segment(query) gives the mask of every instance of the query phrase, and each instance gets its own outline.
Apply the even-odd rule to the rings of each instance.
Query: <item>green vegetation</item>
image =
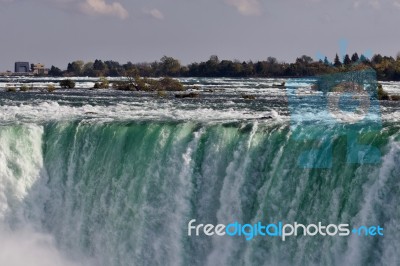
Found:
[[[67,70],[61,71],[58,67],[52,66],[48,75],[55,76],[78,76],[101,77],[105,76],[116,77],[131,76],[131,73],[143,77],[161,77],[165,76],[172,77],[260,77],[279,78],[312,76],[350,71],[366,68],[373,68],[377,73],[378,80],[400,80],[400,54],[396,58],[376,54],[370,60],[361,54],[355,53],[351,55],[347,54],[342,58],[336,54],[332,63],[326,57],[322,60],[316,60],[306,55],[297,58],[294,63],[279,62],[275,57],[269,57],[265,60],[255,62],[251,61],[227,60],[220,60],[217,55],[213,55],[206,61],[187,65],[183,65],[176,59],[171,57],[165,56],[158,61],[147,63],[133,63],[129,62],[125,64],[110,60],[104,61],[96,59],[94,62],[84,62],[81,60],[74,61],[68,64]],[[127,90],[137,89],[134,85],[125,86]],[[138,81],[136,85],[141,86]]]
[[[316,60],[306,55],[297,58],[294,63],[279,62],[275,57],[269,57],[265,60],[256,62],[251,61],[227,60],[220,60],[217,55],[212,55],[207,61],[186,65],[182,65],[178,60],[171,57],[164,56],[158,61],[150,63],[131,63],[121,64],[115,61],[107,61],[97,60],[85,63],[82,60],[74,61],[68,64],[67,70],[63,71],[53,65],[50,70],[49,75],[54,76],[83,76],[96,77],[109,76],[113,77],[132,76],[132,72],[141,77],[160,77],[164,76],[173,77],[265,77],[276,78],[312,76],[356,70],[366,68],[372,68],[376,70],[378,79],[383,80],[400,80],[400,55],[395,59],[392,57],[382,56],[378,54],[373,56],[371,60],[362,55],[355,53],[350,56],[348,54],[341,58],[336,54],[332,64],[326,56],[323,60]],[[133,86],[129,86],[130,91]]]
[[[63,76],[63,71],[57,67],[53,66],[52,66],[49,71],[49,75],[52,76]]]
[[[388,94],[387,92],[383,90],[383,88],[381,84],[378,84],[377,96],[379,100],[388,100],[390,99]]]
[[[178,80],[167,77],[162,78],[158,80],[155,79],[143,78],[138,75],[131,75],[127,77],[127,81],[119,81],[113,83],[113,88],[118,90],[137,91],[184,91],[185,89],[183,85]]]
[[[380,84],[378,84],[377,95],[378,99],[381,100],[387,100],[396,101],[400,101],[400,96],[398,95],[390,95],[385,91],[384,90],[382,85]]]
[[[29,90],[29,87],[27,85],[23,85],[20,87],[20,91],[21,91],[25,92]]]
[[[105,89],[109,88],[109,82],[106,78],[102,77],[101,77],[98,82],[95,83],[93,88],[96,89]]]
[[[47,85],[47,90],[48,92],[52,92],[56,90],[56,87],[55,86],[50,84],[51,85]]]
[[[60,87],[62,88],[66,88],[70,89],[75,88],[75,82],[69,79],[65,79],[61,81],[60,82]]]
[[[342,64],[338,55],[337,53],[334,60],[334,65],[336,68],[340,68],[342,65]]]
[[[175,58],[164,56],[158,61],[150,63],[131,63],[121,64],[115,61],[104,61],[97,59],[93,62],[85,62],[81,60],[74,61],[68,64],[67,68],[64,72],[59,67],[52,66],[48,75],[64,77],[79,76],[100,77],[99,81],[94,84],[94,89],[106,89],[111,87],[116,90],[157,92],[157,97],[165,97],[167,91],[184,91],[189,89],[172,77],[259,77],[274,78],[307,77],[353,71],[358,71],[374,69],[379,80],[385,80],[400,81],[400,54],[395,58],[376,54],[370,60],[362,54],[355,53],[351,55],[347,54],[341,58],[337,53],[333,59],[333,63],[327,58],[316,60],[306,55],[297,58],[294,63],[279,62],[275,57],[269,57],[265,60],[259,61],[220,60],[217,55],[212,55],[207,61],[183,65]],[[377,91],[378,98],[382,100],[400,100],[400,96],[391,96],[380,86]],[[75,88],[75,82],[67,78],[60,82],[61,88]],[[127,77],[122,81],[115,81],[111,82],[104,77]],[[176,98],[198,97],[194,94],[175,94]],[[343,84],[333,89],[339,92],[344,90],[351,85]],[[245,99],[253,99],[253,95],[241,95]],[[285,82],[281,84],[274,84],[273,87],[285,87]],[[21,92],[28,89],[24,87],[20,87]],[[311,89],[319,89],[314,85]],[[16,88],[8,88],[10,92]],[[163,77],[158,79],[155,77]]]
[[[183,86],[178,80],[167,77],[164,77],[157,82],[155,83],[157,87],[159,85],[161,86],[161,90],[170,91],[181,91],[185,90]]]
[[[12,86],[7,86],[6,89],[7,92],[16,92],[16,87]]]

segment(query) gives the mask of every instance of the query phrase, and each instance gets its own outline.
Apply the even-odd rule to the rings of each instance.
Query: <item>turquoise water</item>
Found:
[[[268,93],[254,102],[246,102],[232,96],[228,100],[240,105],[229,113],[230,105],[225,101],[201,99],[197,101],[175,102],[171,100],[150,100],[152,96],[127,98],[123,104],[101,104],[102,100],[82,94],[79,101],[73,98],[78,97],[67,93],[43,99],[41,95],[35,97],[4,99],[1,108],[3,117],[0,129],[0,239],[6,248],[0,254],[0,265],[298,265],[399,265],[400,179],[400,123],[386,118],[396,113],[396,109],[385,112],[381,130],[360,135],[358,142],[376,147],[383,154],[378,164],[347,163],[348,142],[340,126],[327,124],[313,129],[299,126],[300,135],[332,135],[332,156],[325,156],[324,151],[314,160],[322,162],[331,159],[331,167],[326,169],[304,168],[298,163],[301,153],[315,146],[315,141],[295,138],[283,104],[266,104],[274,101]],[[353,235],[343,237],[301,236],[288,238],[284,243],[280,238],[257,237],[247,242],[244,237],[188,237],[186,224],[193,219],[200,223],[271,223],[347,223],[352,226],[379,225],[385,228],[385,237],[361,237]],[[139,115],[144,106],[150,111],[156,107],[152,117]],[[261,119],[266,112],[271,118]],[[396,107],[385,105],[383,110]]]

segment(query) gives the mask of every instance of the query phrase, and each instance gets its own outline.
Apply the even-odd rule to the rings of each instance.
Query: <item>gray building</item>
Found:
[[[30,71],[30,67],[29,62],[16,62],[15,65],[15,73],[28,73]]]

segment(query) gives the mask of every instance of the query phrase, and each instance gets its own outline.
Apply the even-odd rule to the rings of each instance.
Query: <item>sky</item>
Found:
[[[34,0],[0,0],[0,71],[13,70],[15,61],[27,61],[31,63],[43,63],[47,66],[54,65],[66,70],[67,63],[75,60],[92,61],[96,59],[117,61],[121,63],[132,62],[151,62],[159,59],[165,55],[179,59],[183,64],[206,60],[212,55],[218,55],[219,59],[257,60],[264,60],[271,55],[281,61],[291,62],[304,54],[317,58],[318,53],[332,59],[336,53],[340,53],[340,40],[347,40],[347,53],[380,53],[385,55],[396,56],[400,51],[400,0],[193,0]]]

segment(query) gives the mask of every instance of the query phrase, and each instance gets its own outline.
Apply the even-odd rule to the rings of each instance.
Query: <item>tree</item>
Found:
[[[342,65],[342,64],[338,55],[337,53],[334,60],[334,66],[337,67],[341,67]]]
[[[351,58],[351,60],[354,64],[355,63],[359,61],[359,57],[357,53],[354,53]]]
[[[255,69],[255,73],[256,71],[257,76],[266,76],[267,74],[268,68],[266,62],[260,62],[260,61],[256,63],[254,67]]]
[[[296,63],[305,64],[310,64],[314,61],[313,60],[310,56],[304,55],[302,56],[301,57],[296,59]]]
[[[280,70],[281,66],[281,65],[275,57],[268,57],[267,60],[268,73],[267,75],[271,77],[277,75],[279,75]]]
[[[369,62],[368,58],[366,57],[365,57],[362,53],[359,60],[361,60],[359,61],[364,63]]]
[[[249,61],[250,62],[242,62],[242,71],[243,75],[247,77],[249,76],[253,76],[254,74],[254,67],[253,62]]]
[[[324,62],[325,65],[330,65],[330,63],[327,57],[325,55]]]
[[[52,65],[49,71],[49,75],[52,76],[58,77],[56,76],[62,76],[63,73],[62,72],[59,68]]]
[[[243,71],[243,67],[242,63],[238,60],[234,60],[233,65],[232,63],[231,76],[234,77],[238,77],[242,76]]]
[[[106,65],[107,71],[105,74],[108,76],[116,77],[121,76],[122,76],[126,73],[125,72],[123,68],[118,62],[114,61],[105,61],[104,64]]]
[[[229,77],[234,76],[234,69],[233,62],[229,60],[222,60],[219,65],[219,72],[221,76]]]
[[[67,71],[69,73],[74,75],[79,76],[82,74],[83,66],[84,66],[84,62],[82,60],[78,60],[68,64]]]
[[[101,61],[103,60],[98,60],[96,59],[93,64],[93,69],[99,71],[104,71],[106,68],[106,64]]]
[[[93,62],[90,62],[86,63],[83,67],[83,75],[92,77],[95,76],[95,72],[93,68]]]
[[[61,88],[68,88],[70,89],[75,88],[75,82],[69,79],[65,79],[61,81],[60,80],[60,84]]]
[[[97,76],[103,76],[108,74],[107,71],[107,66],[102,60],[98,60],[96,59],[93,64],[93,69],[96,77]]]
[[[351,65],[352,62],[348,54],[346,54],[343,61],[344,65],[347,66]]]
[[[373,64],[379,64],[383,61],[383,57],[379,54],[377,54],[373,56],[371,61],[372,61]]]
[[[192,63],[188,65],[188,75],[191,76],[199,76],[199,64],[197,63]]]
[[[178,60],[171,57],[163,56],[161,59],[161,69],[164,75],[171,76],[178,76],[181,68],[180,62]]]
[[[121,67],[125,68],[123,69],[127,71],[128,71],[133,68],[134,68],[134,66],[132,62],[129,61]]]
[[[220,60],[219,62],[219,59],[217,55],[211,55],[209,59],[209,61],[211,61],[217,64],[219,64]]]
[[[206,61],[205,70],[205,75],[208,76],[218,76],[219,74],[219,60],[218,56],[214,55],[213,54],[207,62]]]
[[[278,62],[276,58],[274,57],[268,57],[267,59],[267,63],[270,64],[277,64]]]

